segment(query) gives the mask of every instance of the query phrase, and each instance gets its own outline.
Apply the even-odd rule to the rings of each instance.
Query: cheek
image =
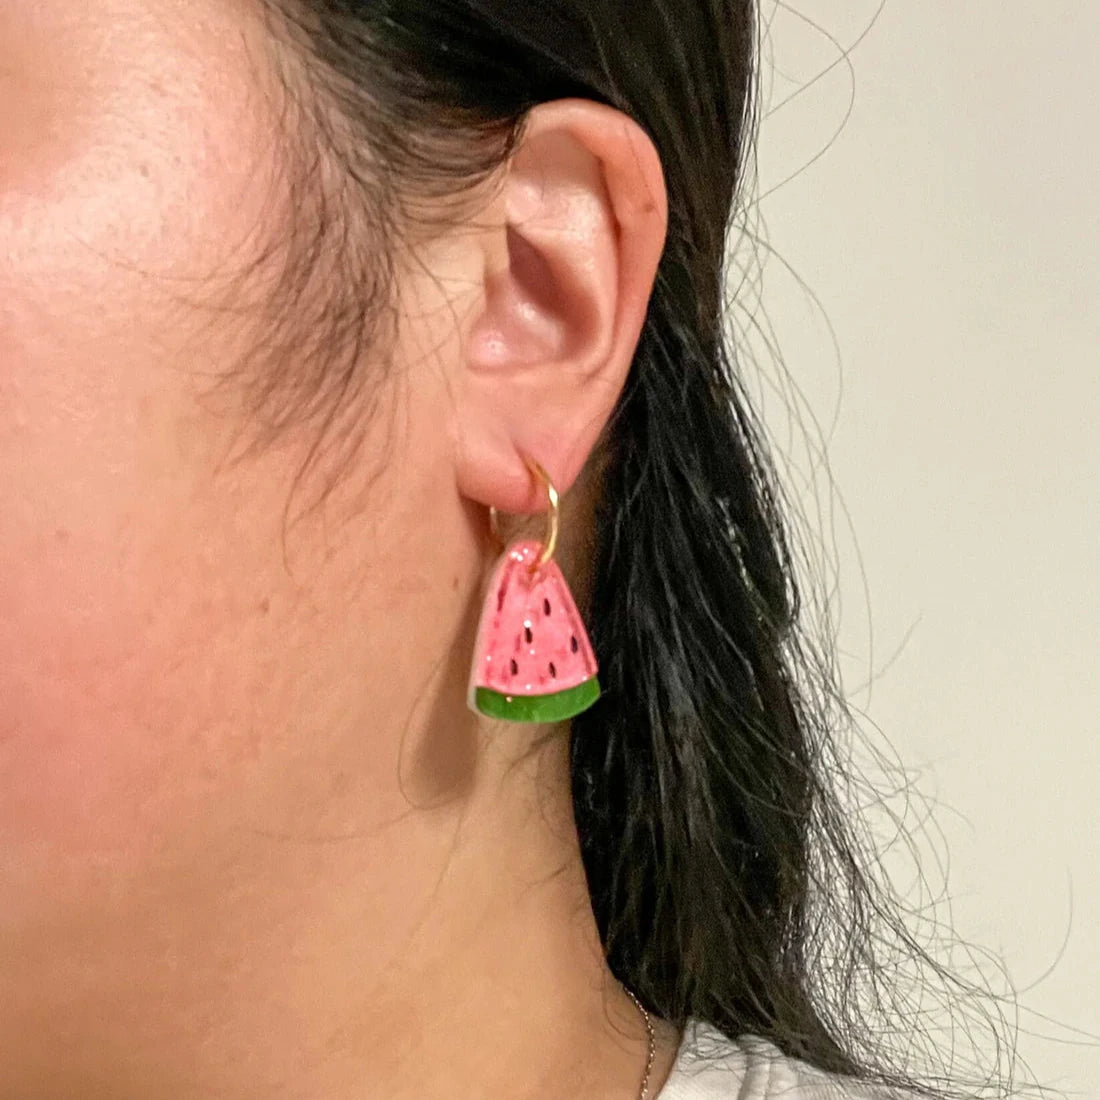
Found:
[[[261,613],[285,480],[276,470],[244,511],[228,487],[215,500],[207,488],[224,440],[199,418],[200,379],[224,369],[247,337],[222,316],[187,304],[205,290],[202,280],[273,214],[259,122],[225,106],[259,101],[255,88],[225,86],[227,72],[243,82],[256,68],[248,57],[220,56],[243,38],[236,26],[186,51],[161,19],[132,25],[67,15],[68,4],[45,2],[21,30],[19,56],[9,56],[0,34],[0,95],[11,103],[12,82],[41,127],[18,126],[20,116],[0,111],[0,592],[0,845],[14,839],[101,850],[149,842],[173,805],[212,782],[227,756],[248,756],[247,738],[213,751],[217,732],[247,708],[260,657],[244,668],[237,656],[251,631],[264,631]],[[50,60],[47,81],[36,81],[35,56]],[[56,87],[74,87],[81,94],[59,101]]]

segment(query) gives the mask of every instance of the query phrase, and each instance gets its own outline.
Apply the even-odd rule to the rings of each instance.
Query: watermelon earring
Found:
[[[553,558],[559,531],[559,496],[550,479],[540,464],[529,458],[525,462],[545,487],[550,502],[546,542],[520,541],[509,546],[492,573],[481,617],[467,699],[473,711],[500,720],[536,724],[562,722],[590,708],[600,696],[597,663],[588,635],[564,576]],[[491,509],[492,530],[499,540],[496,509]]]

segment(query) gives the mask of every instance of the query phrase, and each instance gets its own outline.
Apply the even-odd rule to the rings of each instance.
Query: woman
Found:
[[[871,894],[832,792],[819,721],[796,684],[796,598],[772,479],[721,335],[724,242],[751,136],[755,14],[749,0],[111,0],[87,6],[43,0],[0,6],[2,398],[0,560],[0,1097],[11,1098],[664,1097],[886,1095],[905,1067],[874,1058],[843,995],[868,957]],[[849,914],[848,938],[821,939],[818,910]]]

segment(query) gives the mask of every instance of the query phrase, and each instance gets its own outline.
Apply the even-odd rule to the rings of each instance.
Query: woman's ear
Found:
[[[667,198],[657,149],[639,125],[617,110],[585,100],[563,100],[532,109],[496,200],[493,228],[484,236],[484,279],[466,343],[461,382],[455,391],[458,441],[457,476],[459,491],[468,499],[515,514],[541,511],[545,502],[523,459],[524,453],[542,464],[562,494],[575,482],[621,394],[638,343],[667,231]]]

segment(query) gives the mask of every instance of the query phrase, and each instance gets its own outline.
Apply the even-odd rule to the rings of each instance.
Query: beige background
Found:
[[[756,225],[773,252],[737,251],[749,280],[738,288],[737,328],[748,332],[759,295],[791,380],[786,382],[758,330],[752,339],[762,375],[752,382],[785,461],[789,486],[824,530],[840,586],[834,598],[848,694],[867,714],[865,732],[906,761],[935,818],[917,838],[937,917],[951,919],[959,935],[1001,956],[1020,994],[1018,1049],[1038,1081],[1071,1096],[1100,1098],[1100,359],[1100,5],[1089,0],[888,1],[847,64],[837,60],[874,21],[878,0],[796,0],[783,8],[763,0],[768,54]],[[814,468],[813,444],[829,437],[829,469]],[[827,153],[807,167],[838,129],[853,98],[850,119]],[[1005,980],[986,959],[983,969],[1003,990]],[[945,849],[950,858],[945,895],[941,870]],[[911,826],[926,806],[910,804]]]

